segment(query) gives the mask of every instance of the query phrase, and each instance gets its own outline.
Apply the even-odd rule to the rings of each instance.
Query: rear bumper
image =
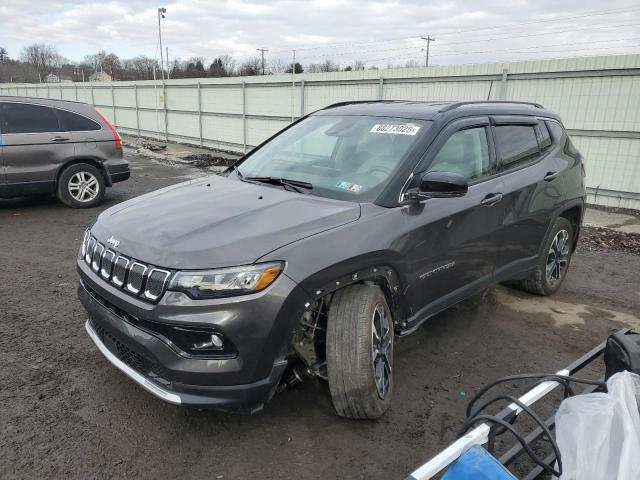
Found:
[[[111,183],[115,183],[128,180],[130,177],[130,171],[127,167],[127,170],[122,172],[114,173],[113,172],[110,176],[111,180]]]

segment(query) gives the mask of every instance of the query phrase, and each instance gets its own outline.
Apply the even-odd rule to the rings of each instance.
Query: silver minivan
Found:
[[[130,175],[128,163],[123,159],[122,140],[113,126],[92,106],[80,102],[9,96],[0,96],[0,198],[7,198],[31,195],[54,194],[66,205],[76,208],[94,207],[102,201],[106,188],[117,182],[127,180]]]

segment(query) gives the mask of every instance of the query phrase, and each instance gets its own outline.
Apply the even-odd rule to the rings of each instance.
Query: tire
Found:
[[[559,217],[555,222],[545,243],[541,257],[534,271],[525,279],[521,281],[520,285],[522,289],[530,293],[546,296],[552,295],[559,289],[566,276],[571,260],[574,235],[574,228],[569,220],[563,217]],[[551,275],[548,275],[547,267],[548,265],[552,268]]]
[[[392,365],[393,361],[393,320],[383,292],[378,286],[354,285],[338,291],[334,295],[329,308],[326,341],[327,370],[329,387],[335,411],[341,416],[356,419],[376,419],[382,416],[389,406],[393,387]],[[374,359],[382,375],[377,376],[382,379],[377,382],[374,372]],[[387,333],[374,337],[379,330]],[[377,346],[379,353],[374,356],[374,350]],[[386,329],[379,326],[386,323]],[[382,341],[376,339],[381,336]]]
[[[100,204],[104,196],[106,187],[105,180],[101,172],[95,167],[91,165],[83,163],[78,163],[65,168],[60,175],[57,188],[57,196],[61,202],[70,207],[75,208],[89,208],[94,207]]]

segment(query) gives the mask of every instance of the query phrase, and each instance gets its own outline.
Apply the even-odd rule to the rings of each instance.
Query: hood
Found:
[[[358,219],[360,215],[360,204],[286,191],[278,187],[268,187],[212,175],[204,179],[182,183],[153,192],[119,204],[103,212],[91,229],[94,236],[104,243],[112,236],[120,242],[116,250],[120,253],[157,266],[174,269],[198,269],[222,267],[252,263],[266,254],[282,246]]]

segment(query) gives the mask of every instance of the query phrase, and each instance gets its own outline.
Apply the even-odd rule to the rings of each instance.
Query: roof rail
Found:
[[[323,110],[336,107],[349,105],[353,104],[372,103],[376,103],[397,102],[393,100],[355,100],[351,101],[347,101],[339,102],[325,106],[319,110]]]
[[[463,106],[478,104],[505,104],[528,105],[533,106],[537,108],[544,109],[544,108],[541,104],[532,102],[512,101],[500,101],[492,100],[494,101],[486,100],[482,100],[478,101],[466,101],[456,102],[446,105],[438,111],[442,112],[447,111]]]

